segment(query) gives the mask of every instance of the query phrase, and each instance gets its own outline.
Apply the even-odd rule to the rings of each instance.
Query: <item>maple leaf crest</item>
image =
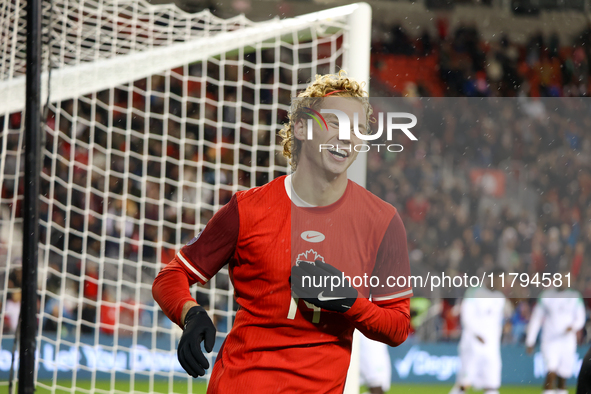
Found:
[[[297,257],[296,262],[301,261],[310,262],[308,263],[313,263],[318,260],[324,262],[324,257],[319,254],[315,251],[315,250],[311,249],[303,253],[300,253]]]

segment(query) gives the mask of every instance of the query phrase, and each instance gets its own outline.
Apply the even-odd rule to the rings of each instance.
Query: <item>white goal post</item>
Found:
[[[234,192],[265,183],[289,171],[277,135],[291,100],[317,74],[334,73],[342,68],[359,80],[369,81],[371,8],[363,2],[292,18],[253,23],[243,16],[223,20],[206,11],[190,15],[171,5],[150,5],[142,0],[44,0],[42,102],[50,101],[44,117],[40,207],[39,282],[39,322],[35,380],[38,389],[53,393],[195,392],[194,382],[179,366],[175,355],[179,329],[173,326],[152,301],[151,286],[156,273],[181,246],[202,229],[214,212],[226,203]],[[22,235],[23,140],[25,96],[25,31],[24,0],[0,0],[0,307],[0,391],[7,386],[18,307]],[[231,283],[225,268],[204,287],[192,288],[197,300],[207,308],[219,330],[214,355],[232,325],[235,308]],[[362,157],[351,171],[349,176],[363,185],[365,181],[365,165]],[[356,392],[355,374],[351,375],[351,392]]]

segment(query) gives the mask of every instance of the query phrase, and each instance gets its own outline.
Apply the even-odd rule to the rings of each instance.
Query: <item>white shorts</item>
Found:
[[[385,391],[390,390],[391,380],[391,361],[388,350],[388,346],[383,343],[371,340],[361,334],[360,337],[360,380],[361,384],[371,387],[380,387]]]
[[[541,346],[541,350],[545,365],[549,373],[550,372],[555,372],[559,377],[569,379],[573,374],[573,370],[576,359],[576,339],[566,338],[564,339],[560,339],[542,342]]]
[[[467,340],[463,338],[459,346],[459,354],[461,364],[457,374],[457,384],[464,386],[471,386],[477,389],[498,389],[501,385],[501,375],[502,365],[500,351],[499,347],[485,345],[476,340]]]

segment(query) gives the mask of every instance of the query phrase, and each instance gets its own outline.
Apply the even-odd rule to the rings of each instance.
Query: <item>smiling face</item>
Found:
[[[350,139],[339,139],[339,120],[335,114],[327,113],[322,114],[326,122],[328,130],[323,122],[318,123],[313,121],[313,128],[312,139],[307,140],[307,118],[300,119],[297,123],[295,129],[295,136],[302,144],[298,166],[307,166],[317,171],[326,172],[335,176],[345,173],[357,156],[353,146],[364,142],[353,132],[354,113],[358,114],[360,132],[366,134],[365,120],[366,116],[365,108],[361,101],[354,98],[340,97],[332,97],[328,99],[324,99],[322,105],[316,110],[320,113],[322,109],[337,109],[345,113],[351,121]]]

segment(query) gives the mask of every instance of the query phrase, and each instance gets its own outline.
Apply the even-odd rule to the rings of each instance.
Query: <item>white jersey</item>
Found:
[[[370,388],[381,387],[384,392],[389,391],[391,384],[391,372],[392,364],[388,349],[388,345],[384,343],[372,340],[365,337],[362,333],[358,332],[360,341],[360,363],[359,368],[361,385],[362,384]]]
[[[506,312],[506,299],[502,293],[485,288],[474,288],[468,290],[461,306],[462,341],[471,341],[479,337],[484,340],[484,345],[488,347],[495,348],[500,346],[503,324]]]
[[[566,290],[560,291],[556,289],[550,289],[543,292],[533,310],[529,325],[527,330],[526,345],[531,346],[535,345],[536,340],[540,327],[542,330],[541,340],[542,344],[561,339],[572,341],[576,341],[576,332],[583,328],[585,321],[585,310],[582,298],[579,293],[573,290]],[[571,331],[567,332],[570,327]]]
[[[500,350],[500,344],[504,319],[508,311],[506,299],[502,293],[484,288],[472,288],[467,291],[461,306],[462,335],[458,348],[461,361],[457,376],[457,384],[461,386],[472,386],[477,389],[498,390],[501,384],[501,372],[502,366]]]

